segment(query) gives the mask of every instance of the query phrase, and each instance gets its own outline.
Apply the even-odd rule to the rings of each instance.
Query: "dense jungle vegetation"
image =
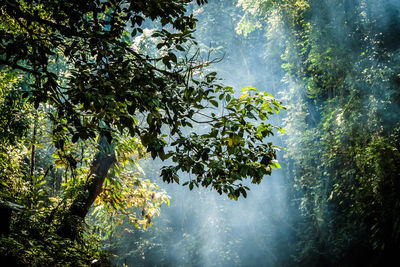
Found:
[[[0,227],[0,262],[5,266],[363,266],[390,266],[400,249],[400,2],[396,0],[196,0],[102,0],[86,1],[32,0],[0,0],[0,207],[2,219]]]

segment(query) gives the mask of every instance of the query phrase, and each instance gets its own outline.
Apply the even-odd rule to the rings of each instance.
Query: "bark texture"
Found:
[[[92,205],[103,189],[103,183],[110,169],[116,161],[115,152],[113,146],[109,143],[105,137],[99,137],[98,145],[99,151],[96,155],[92,164],[90,172],[90,176],[87,184],[81,192],[80,191],[71,205],[60,226],[58,234],[66,238],[76,239],[83,222]]]

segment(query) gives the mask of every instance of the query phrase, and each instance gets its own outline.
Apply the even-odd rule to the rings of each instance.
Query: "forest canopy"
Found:
[[[242,181],[249,178],[252,183],[260,183],[264,175],[270,175],[272,168],[280,167],[276,160],[276,151],[272,143],[263,143],[264,138],[273,134],[274,129],[283,130],[266,122],[269,116],[278,112],[282,105],[270,95],[251,87],[244,88],[240,97],[235,96],[233,88],[222,85],[215,72],[207,71],[207,67],[215,61],[197,48],[193,35],[197,21],[186,7],[191,1],[52,1],[2,1],[0,5],[1,122],[0,131],[2,140],[0,153],[1,207],[7,217],[1,232],[7,234],[12,223],[12,237],[2,240],[2,256],[16,264],[38,264],[46,258],[51,261],[66,260],[77,257],[85,264],[99,253],[86,247],[86,255],[69,254],[55,246],[67,247],[73,242],[84,239],[83,222],[93,203],[112,214],[127,218],[132,224],[146,228],[152,224],[151,217],[159,213],[159,205],[169,200],[155,185],[141,177],[142,170],[138,161],[147,155],[169,161],[172,165],[163,167],[161,174],[163,181],[180,183],[179,172],[193,173],[194,178],[184,182],[191,190],[195,186],[210,187],[235,199],[241,196],[246,197],[248,188]],[[135,43],[138,37],[148,37],[153,44],[153,49],[144,49]],[[35,245],[27,249],[30,243],[17,235],[22,231],[30,237],[36,233]],[[83,242],[79,242],[70,249],[81,250]],[[149,32],[143,25],[154,25],[156,30]],[[9,251],[12,242],[18,242],[17,248]],[[51,238],[55,245],[45,248]],[[202,131],[193,131],[200,126]],[[197,1],[200,6],[205,1]]]
[[[396,0],[217,0],[213,1],[119,0],[75,1],[38,0],[30,1],[0,0],[0,206],[3,220],[0,229],[0,255],[2,264],[34,266],[49,265],[188,266],[391,266],[400,249],[400,38],[400,2]],[[284,126],[285,134],[272,134],[283,130],[275,125]],[[278,96],[282,104],[270,95]]]

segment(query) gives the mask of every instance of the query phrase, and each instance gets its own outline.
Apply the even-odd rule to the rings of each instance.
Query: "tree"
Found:
[[[209,186],[235,200],[241,195],[246,196],[247,187],[242,184],[243,179],[250,178],[253,183],[257,183],[275,167],[279,167],[274,147],[271,143],[263,143],[264,138],[272,134],[274,129],[282,130],[264,121],[282,106],[270,95],[250,87],[244,89],[240,98],[235,98],[232,88],[222,86],[214,73],[202,70],[213,61],[202,57],[198,50],[189,48],[196,42],[191,38],[197,22],[192,14],[187,14],[186,6],[190,0],[169,1],[165,0],[157,1],[63,1],[51,0],[27,2],[26,1],[1,1],[0,36],[0,60],[3,70],[13,70],[29,75],[31,82],[29,87],[22,89],[25,97],[37,108],[42,105],[48,105],[47,113],[51,120],[52,136],[56,148],[63,152],[67,143],[83,142],[98,138],[98,151],[91,165],[87,180],[73,200],[58,231],[62,236],[74,238],[77,232],[75,225],[85,217],[92,204],[102,191],[105,178],[116,161],[114,148],[117,134],[126,134],[133,138],[138,138],[146,151],[154,158],[171,159],[174,165],[162,168],[163,181],[180,183],[178,173],[182,171],[194,174],[195,179],[182,183],[191,189],[195,186]],[[160,28],[151,35],[157,40],[155,55],[145,51],[140,51],[132,45],[132,39],[145,31],[144,25],[151,21],[159,23]],[[65,154],[64,158],[72,169],[78,164],[73,156]],[[191,131],[195,125],[207,125],[205,134]],[[206,1],[196,1],[201,5]]]
[[[293,1],[245,0],[240,2],[245,11],[241,29],[254,31],[254,22],[266,31],[269,41],[278,40],[269,34],[271,29],[277,29],[285,41],[280,53],[286,73],[285,81],[292,88],[287,96],[288,117],[285,127],[288,133],[285,145],[289,168],[288,176],[293,186],[293,203],[297,203],[296,209],[301,211],[302,219],[294,227],[299,230],[298,243],[294,248],[297,261],[306,266],[337,265],[387,265],[395,256],[399,248],[399,198],[397,177],[399,172],[399,95],[399,40],[392,39],[399,34],[399,4],[392,1],[325,1],[299,0]]]

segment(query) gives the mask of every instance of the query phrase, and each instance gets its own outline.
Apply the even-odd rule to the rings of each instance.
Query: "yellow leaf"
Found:
[[[64,167],[65,166],[65,162],[63,160],[59,159],[58,159],[54,162],[56,165],[56,167]]]
[[[94,204],[96,207],[99,203],[100,205],[101,200],[100,196],[99,198],[98,196],[95,200]]]
[[[240,99],[243,99],[249,95],[248,93],[243,93],[245,94],[241,95]]]
[[[233,144],[233,139],[229,137],[228,140],[228,145],[230,148]]]

